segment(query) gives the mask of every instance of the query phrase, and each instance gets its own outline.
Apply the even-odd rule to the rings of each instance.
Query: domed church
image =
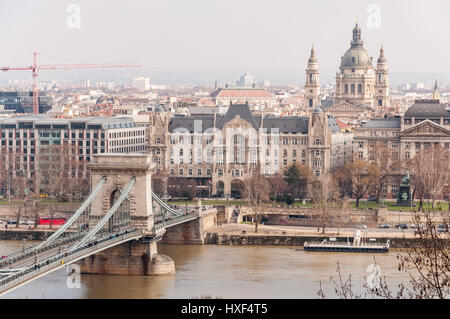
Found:
[[[387,60],[384,55],[383,47],[381,47],[376,69],[374,69],[372,59],[363,46],[363,41],[361,37],[361,29],[357,22],[354,28],[350,47],[341,58],[341,62],[339,70],[336,75],[336,88],[334,102],[336,104],[346,102],[350,102],[372,108],[384,109],[389,106],[389,90]]]
[[[372,117],[378,111],[383,111],[390,107],[389,96],[389,86],[387,61],[384,55],[383,47],[380,48],[380,54],[377,60],[376,68],[374,68],[372,59],[363,46],[363,41],[361,37],[361,29],[356,21],[350,47],[341,58],[341,62],[339,70],[336,74],[336,88],[333,101],[321,101],[319,97],[320,92],[319,71],[318,62],[312,47],[306,70],[305,93],[305,99],[308,110],[312,111],[318,106],[322,107],[325,111],[341,121],[356,122],[359,120],[365,120]]]

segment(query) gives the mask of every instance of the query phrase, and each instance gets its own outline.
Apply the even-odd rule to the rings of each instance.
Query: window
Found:
[[[183,174],[183,169],[180,169],[179,171],[179,175],[182,176]]]
[[[189,169],[188,173],[191,177],[192,173],[192,169]]]
[[[358,84],[358,93],[362,93],[362,84]]]
[[[297,150],[293,150],[293,157],[296,157],[297,152],[295,151]]]
[[[314,174],[317,178],[318,177],[320,176],[320,171],[315,171]]]
[[[351,93],[355,93],[355,84],[351,84]]]
[[[348,93],[348,84],[345,84],[345,93]]]
[[[223,176],[223,172],[220,168],[220,170],[218,170],[218,176]]]

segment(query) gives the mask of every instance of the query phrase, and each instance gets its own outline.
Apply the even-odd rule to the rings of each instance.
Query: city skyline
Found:
[[[100,71],[41,72],[42,80],[53,78],[117,78],[119,83],[137,76],[149,76],[155,83],[174,84],[191,83],[212,86],[216,79],[221,83],[233,81],[246,71],[254,75],[256,80],[267,80],[274,84],[304,84],[304,70],[312,42],[315,48],[321,73],[322,83],[332,82],[340,62],[340,58],[347,50],[355,20],[359,19],[365,48],[375,60],[382,43],[391,73],[391,83],[398,84],[409,81],[432,82],[435,78],[444,83],[450,80],[448,56],[450,45],[440,40],[440,34],[450,26],[444,16],[449,4],[443,1],[428,3],[399,1],[392,3],[385,1],[374,3],[367,1],[349,1],[344,4],[327,1],[326,5],[320,4],[285,1],[281,5],[265,1],[260,2],[248,1],[239,5],[239,9],[222,1],[207,1],[156,3],[146,4],[135,1],[128,2],[126,11],[120,3],[99,1],[93,3],[79,1],[73,5],[69,2],[54,3],[49,1],[21,1],[19,6],[15,4],[0,4],[0,19],[5,26],[15,23],[10,17],[20,18],[22,23],[10,32],[3,32],[4,43],[14,43],[14,46],[0,52],[0,66],[30,65],[33,50],[41,52],[40,61],[45,64],[79,62],[135,62],[143,65],[140,69]],[[0,75],[0,80],[30,78],[26,72],[9,72]],[[64,57],[66,61],[52,57]],[[21,38],[27,41],[16,41]]]

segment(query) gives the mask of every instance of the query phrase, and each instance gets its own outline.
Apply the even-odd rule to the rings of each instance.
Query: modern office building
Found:
[[[32,115],[4,118],[0,118],[0,134],[1,138],[0,153],[2,165],[2,172],[11,172],[11,177],[22,176],[35,181],[39,174],[52,167],[60,167],[62,176],[77,178],[87,178],[88,174],[87,164],[93,154],[112,153],[147,153],[147,127],[135,123],[132,118],[108,117],[90,117],[71,119],[53,118],[47,115]]]

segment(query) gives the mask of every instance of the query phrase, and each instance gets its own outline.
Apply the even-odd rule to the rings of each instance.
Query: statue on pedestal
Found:
[[[397,198],[397,205],[406,206],[407,206],[411,205],[412,201],[411,194],[411,188],[409,172],[402,180],[399,187],[399,190]]]

